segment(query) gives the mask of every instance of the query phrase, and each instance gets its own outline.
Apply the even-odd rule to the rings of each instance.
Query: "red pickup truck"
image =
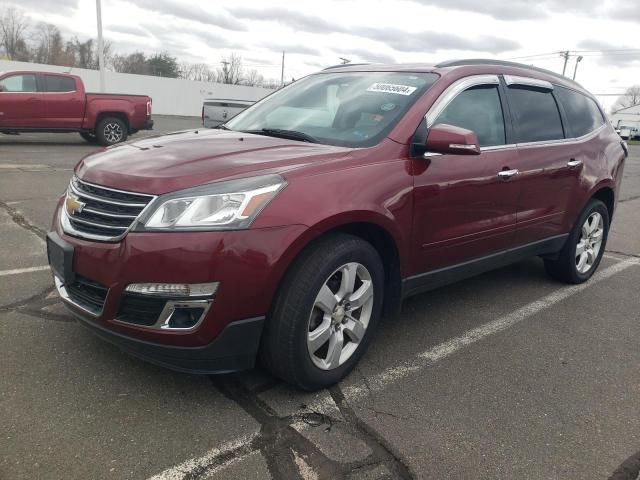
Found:
[[[18,134],[22,132],[78,132],[86,141],[107,146],[125,141],[128,135],[144,129],[152,129],[151,111],[152,101],[150,97],[143,95],[133,95],[86,93],[82,79],[75,75],[27,71],[0,72],[0,133],[9,134]]]

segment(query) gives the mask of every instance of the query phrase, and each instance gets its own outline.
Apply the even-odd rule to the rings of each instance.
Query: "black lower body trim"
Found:
[[[403,294],[404,298],[449,284],[499,268],[533,256],[555,254],[562,249],[569,235],[564,234],[510,249],[483,257],[411,277],[403,279]]]
[[[113,344],[126,353],[157,365],[185,373],[208,374],[228,373],[254,368],[265,318],[258,317],[230,323],[218,336],[214,341],[207,345],[200,347],[183,347],[158,344],[135,339],[112,331],[97,324],[93,321],[85,318],[74,309],[70,309],[81,323],[99,337]]]

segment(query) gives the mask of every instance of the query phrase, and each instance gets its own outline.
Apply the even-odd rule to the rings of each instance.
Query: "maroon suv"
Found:
[[[262,100],[216,130],[185,131],[108,148],[82,159],[57,209],[47,244],[56,287],[68,308],[99,336],[148,361],[186,372],[217,373],[252,368],[257,358],[276,375],[304,389],[314,389],[337,382],[353,368],[365,351],[382,316],[397,313],[402,298],[532,256],[541,256],[550,275],[571,284],[587,281],[602,258],[621,180],[626,148],[591,95],[575,82],[549,72],[513,63],[474,60],[430,65],[359,65],[330,68],[296,82]]]

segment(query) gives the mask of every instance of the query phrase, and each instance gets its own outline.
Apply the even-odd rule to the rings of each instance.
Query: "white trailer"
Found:
[[[615,129],[619,131],[620,136],[624,139],[640,139],[640,105],[637,105],[629,107],[614,112],[611,116],[611,122]]]

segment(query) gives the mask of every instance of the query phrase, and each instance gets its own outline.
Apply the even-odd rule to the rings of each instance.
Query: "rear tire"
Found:
[[[99,145],[108,146],[126,141],[128,134],[128,130],[126,124],[120,119],[116,117],[105,117],[98,122],[96,129],[96,135]]]
[[[95,144],[99,141],[94,133],[86,132],[81,132],[79,133],[82,138],[89,143]]]
[[[579,216],[566,242],[557,259],[544,259],[546,272],[552,277],[565,283],[577,284],[584,282],[590,278],[597,269],[605,250],[610,223],[608,208],[601,200],[591,199]]]
[[[283,282],[265,326],[260,355],[263,365],[276,376],[302,389],[312,391],[335,384],[351,371],[365,352],[381,316],[384,291],[384,268],[378,253],[372,245],[358,237],[344,234],[335,234],[322,239],[304,251],[294,263]]]

